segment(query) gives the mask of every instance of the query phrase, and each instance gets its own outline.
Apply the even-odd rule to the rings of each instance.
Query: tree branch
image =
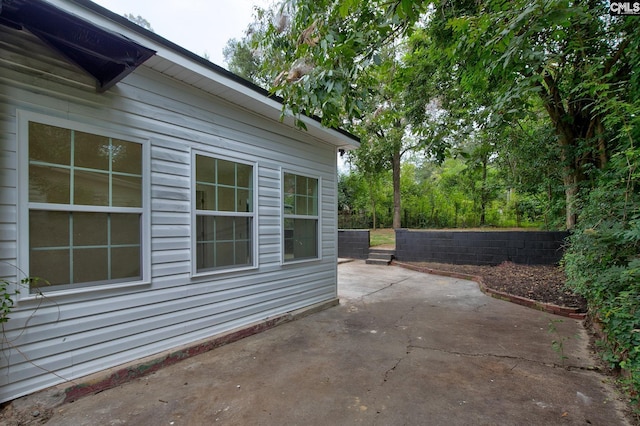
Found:
[[[618,48],[614,55],[606,62],[603,74],[604,75],[608,74],[611,70],[611,69],[620,58],[622,55],[624,51],[629,44],[631,39],[627,38],[618,46]]]
[[[408,147],[403,150],[400,151],[400,156],[402,156],[408,152],[413,150],[419,147],[420,145],[421,144],[417,144]]]

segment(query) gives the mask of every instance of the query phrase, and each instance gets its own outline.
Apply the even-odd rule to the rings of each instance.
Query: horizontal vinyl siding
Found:
[[[16,110],[24,110],[75,121],[150,141],[150,241],[142,241],[151,246],[151,283],[121,288],[96,288],[86,292],[20,300],[7,324],[0,359],[0,401],[4,401],[59,383],[217,334],[336,297],[336,211],[335,207],[336,159],[334,147],[312,138],[302,132],[271,121],[204,94],[191,87],[141,67],[103,95],[95,92],[93,81],[54,54],[28,34],[0,27],[0,188],[0,261],[0,273],[6,278],[16,281],[18,263]],[[251,270],[191,278],[191,195],[191,149],[253,163],[257,179],[257,267]],[[281,265],[281,169],[302,170],[321,179],[321,219],[322,259],[294,265]]]

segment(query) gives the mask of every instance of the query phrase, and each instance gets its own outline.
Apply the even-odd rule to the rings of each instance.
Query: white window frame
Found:
[[[196,149],[192,149],[191,158],[191,251],[191,276],[194,278],[233,273],[255,269],[259,268],[258,255],[258,231],[259,227],[258,212],[258,163],[253,161],[236,156],[222,155],[218,153]],[[242,164],[251,166],[253,171],[252,176],[252,205],[253,207],[251,212],[238,212],[206,210],[197,210],[197,202],[196,191],[197,185],[196,176],[197,172],[196,167],[196,158],[197,154],[203,156],[214,159]],[[251,264],[234,267],[222,267],[218,269],[212,269],[200,271],[197,270],[197,217],[201,214],[212,216],[243,217],[248,217],[252,219],[251,240]]]
[[[290,168],[281,168],[280,178],[281,186],[280,190],[281,230],[281,265],[293,265],[303,263],[316,262],[322,259],[322,179],[320,176]],[[290,260],[285,259],[285,219],[315,219],[317,222],[317,240],[316,257]],[[317,215],[300,215],[286,214],[284,205],[285,201],[285,174],[290,174],[318,180],[318,191],[317,198],[318,210]]]
[[[90,124],[24,110],[17,110],[18,174],[18,212],[17,225],[19,233],[18,242],[18,262],[20,271],[29,276],[30,257],[29,252],[29,211],[33,210],[112,213],[137,213],[141,215],[140,249],[141,253],[141,279],[93,284],[74,284],[55,286],[48,290],[46,285],[39,285],[37,290],[50,296],[60,296],[145,285],[151,284],[151,214],[150,191],[150,140],[122,132],[112,131],[97,121]],[[29,122],[34,122],[140,144],[142,148],[142,206],[138,208],[95,206],[39,203],[29,201]],[[35,299],[37,295],[29,292],[20,292],[19,300]]]

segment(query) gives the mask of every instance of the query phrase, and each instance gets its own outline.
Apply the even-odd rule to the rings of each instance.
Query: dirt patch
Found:
[[[506,262],[496,266],[459,265],[429,262],[407,262],[420,267],[442,271],[459,273],[481,277],[485,286],[494,290],[544,303],[573,308],[577,308],[579,312],[587,312],[587,304],[585,299],[566,288],[566,277],[562,268],[557,266],[541,265],[522,265]]]
[[[0,424],[7,426],[17,426],[38,425],[45,424],[53,415],[53,408],[46,408],[36,405],[29,407],[16,408],[11,402],[7,402],[0,405]]]

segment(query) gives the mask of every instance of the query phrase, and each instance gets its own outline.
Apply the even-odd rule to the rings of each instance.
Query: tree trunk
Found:
[[[393,229],[397,229],[401,228],[401,207],[400,184],[401,153],[397,149],[393,154],[392,164],[393,186],[393,200],[394,204],[393,213]]]
[[[599,164],[600,169],[604,169],[607,164],[608,160],[606,141],[604,135],[605,129],[604,131],[604,126],[600,118],[596,118],[597,121],[596,126],[596,133],[598,142],[598,146]]]
[[[370,177],[369,182],[369,189],[372,208],[372,209],[373,230],[377,230],[377,224],[376,205],[376,199],[374,194],[374,190],[375,190],[373,182],[374,182],[373,178]]]
[[[561,148],[561,160],[564,164],[563,169],[563,180],[565,195],[566,225],[566,229],[570,230],[575,227],[577,220],[577,216],[576,203],[579,189],[578,184],[580,180],[580,173],[576,164],[575,154],[572,152],[575,148],[576,142],[575,138],[560,130],[557,130],[558,134],[558,138]]]
[[[480,225],[482,226],[486,225],[486,206],[488,197],[487,190],[487,167],[488,159],[486,155],[482,160],[482,175],[481,198],[481,210]]]
[[[565,193],[566,213],[566,229],[570,230],[574,228],[577,220],[576,201],[578,193],[578,181],[576,173],[569,173],[566,169],[563,177]]]
[[[376,204],[374,199],[372,199],[372,212],[373,228],[374,232],[377,228],[377,221],[376,208]]]
[[[541,97],[545,107],[554,125],[561,150],[561,160],[563,163],[563,180],[565,193],[566,225],[566,229],[570,230],[574,228],[577,219],[576,204],[576,200],[578,193],[578,183],[580,179],[580,173],[576,163],[575,150],[577,143],[577,139],[576,134],[570,123],[576,118],[566,112],[556,83],[549,75],[545,76],[546,89],[546,93],[541,92]]]
[[[454,217],[454,228],[457,228],[458,226],[458,218],[460,205],[458,203],[454,203],[455,214]]]
[[[550,183],[549,183],[547,187],[547,204],[545,208],[544,218],[545,224],[545,230],[549,230],[549,219],[548,215],[551,210],[552,201],[553,197],[553,189]]]

